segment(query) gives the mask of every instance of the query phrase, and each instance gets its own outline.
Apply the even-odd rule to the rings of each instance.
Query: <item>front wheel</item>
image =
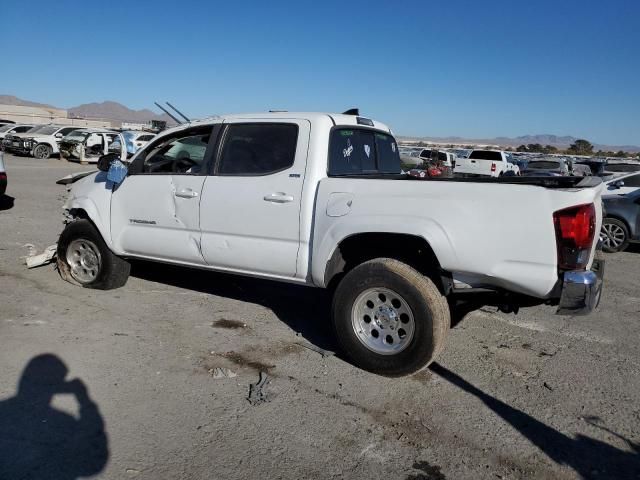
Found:
[[[333,321],[338,341],[345,355],[358,367],[387,376],[400,376],[415,372],[429,365],[442,350],[450,324],[450,314],[447,302],[431,280],[408,265],[394,259],[378,258],[364,263],[349,271],[337,286],[333,302]]]
[[[44,159],[42,160],[49,158],[52,152],[52,148],[49,145],[45,144],[39,144],[34,148],[33,155],[34,157],[38,159]]]
[[[79,219],[68,224],[62,233],[58,242],[57,251],[57,263],[59,271],[63,279],[87,288],[107,290],[123,286],[127,281],[130,270],[130,264],[112,253],[105,243],[100,234],[90,221],[83,219]]]
[[[626,225],[622,221],[612,218],[604,218],[601,230],[603,238],[603,243],[602,248],[605,252],[612,253],[624,251],[627,247],[629,243],[629,233]]]

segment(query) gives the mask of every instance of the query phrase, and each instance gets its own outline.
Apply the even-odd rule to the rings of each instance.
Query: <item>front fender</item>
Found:
[[[111,238],[110,219],[111,188],[107,187],[106,172],[98,172],[84,178],[73,184],[69,198],[65,203],[63,209],[73,212],[75,210],[84,211],[87,217],[91,220],[98,230],[108,247],[113,250]]]

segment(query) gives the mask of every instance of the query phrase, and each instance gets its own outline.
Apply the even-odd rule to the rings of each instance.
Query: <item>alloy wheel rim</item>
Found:
[[[96,279],[101,269],[101,258],[100,251],[94,243],[85,239],[76,239],[71,242],[67,248],[66,259],[70,269],[71,276],[77,281],[82,284],[86,284],[90,283]]]
[[[604,239],[603,241],[604,245],[610,248],[618,248],[624,243],[625,237],[625,232],[620,226],[613,224],[608,223],[603,225],[602,228],[604,234]]]
[[[352,327],[356,336],[366,348],[376,353],[384,355],[393,355],[405,350],[413,338],[415,330],[415,322],[414,315],[407,301],[400,295],[391,289],[375,287],[367,289],[358,295],[352,307]]]

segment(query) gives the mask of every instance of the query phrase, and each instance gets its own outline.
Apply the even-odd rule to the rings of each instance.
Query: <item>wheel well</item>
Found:
[[[631,237],[632,233],[632,231],[630,223],[624,218],[620,216],[613,214],[614,215],[607,214],[603,219],[603,224],[605,219],[614,219],[624,224],[627,229],[627,231]]]
[[[374,232],[358,234],[343,239],[334,251],[326,266],[324,280],[327,288],[333,288],[346,273],[356,266],[371,259],[383,257],[396,259],[411,266],[426,276],[433,280],[438,289],[443,293],[447,288],[441,276],[442,272],[439,262],[432,248],[424,238],[409,234],[381,233]]]

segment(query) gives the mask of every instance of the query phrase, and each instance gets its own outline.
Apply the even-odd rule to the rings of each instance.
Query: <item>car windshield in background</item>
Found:
[[[41,128],[36,132],[42,135],[50,135],[56,132],[61,127],[55,126],[46,126]]]
[[[0,133],[6,132],[10,130],[15,127],[15,124],[8,124],[1,127],[0,128]]]
[[[35,126],[30,129],[25,132],[27,133],[39,133],[43,130],[49,126],[45,125],[37,125],[39,126]]]
[[[90,133],[91,132],[75,131],[66,136],[64,139],[66,141],[76,141],[81,142],[85,140]]]
[[[468,158],[471,159],[481,160],[496,161],[501,161],[502,157],[500,152],[494,151],[474,150]]]
[[[561,167],[561,166],[560,162],[548,161],[531,161],[528,165],[527,169],[557,169]]]

